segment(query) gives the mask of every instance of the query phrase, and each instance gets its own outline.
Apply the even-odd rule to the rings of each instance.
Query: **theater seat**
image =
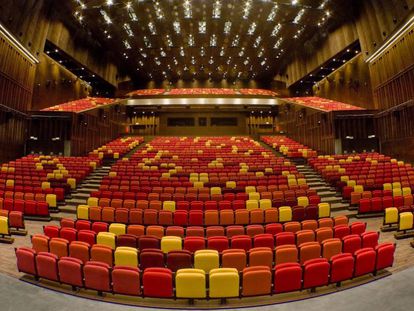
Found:
[[[89,261],[85,265],[83,269],[85,280],[85,287],[89,289],[97,290],[98,293],[111,291],[110,274],[109,267],[106,263],[100,262]]]
[[[136,248],[128,247],[117,247],[114,254],[115,264],[116,266],[120,266],[133,267],[133,268],[138,267],[138,252]]]
[[[313,288],[321,286],[324,286],[328,284],[329,278],[330,266],[326,258],[319,258],[315,259],[312,259],[305,262],[304,265],[303,288]]]
[[[206,298],[206,278],[204,270],[198,269],[188,269],[181,269],[176,272],[175,282],[176,286],[176,298]]]
[[[242,296],[250,296],[267,295],[271,293],[272,277],[271,268],[264,266],[258,266],[254,267],[250,267],[243,269],[242,280],[243,280],[242,287]]]
[[[164,268],[148,268],[144,271],[143,278],[143,292],[144,296],[160,298],[169,298],[173,296],[173,282],[172,273],[170,269]]]
[[[34,249],[23,247],[21,247],[15,250],[17,261],[17,267],[19,272],[21,272],[29,274],[35,276],[36,274],[36,264],[35,260],[36,252]]]
[[[331,267],[330,282],[333,283],[339,283],[346,280],[353,278],[354,268],[354,258],[351,254],[347,253],[342,253],[344,254],[339,254],[335,255],[330,258]]]
[[[137,296],[141,294],[140,278],[140,274],[138,268],[134,267],[117,266],[112,269],[111,277],[113,284],[113,292],[116,294],[128,295]]]
[[[302,285],[302,266],[298,263],[283,263],[275,266],[274,279],[274,293],[282,293],[286,292],[297,291],[301,289]]]
[[[233,268],[217,268],[210,270],[209,276],[209,288],[210,286],[209,295],[210,298],[224,298],[239,297],[239,275],[237,270]]]
[[[83,279],[82,266],[82,262],[80,259],[69,257],[63,257],[58,261],[59,274],[60,282],[71,285],[75,287],[84,287]]]
[[[219,255],[217,251],[215,250],[199,250],[194,253],[194,268],[204,270],[207,274],[211,270],[219,267]]]

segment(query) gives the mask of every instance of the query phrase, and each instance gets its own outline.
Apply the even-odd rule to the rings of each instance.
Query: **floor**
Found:
[[[278,311],[293,310],[319,311],[329,309],[335,304],[335,311],[349,310],[358,311],[374,310],[379,311],[394,310],[411,310],[414,302],[414,292],[413,288],[414,280],[414,267],[403,271],[399,272],[379,280],[360,286],[335,293],[299,301],[268,306],[254,307],[254,310],[266,311],[274,310]],[[125,306],[117,304],[103,302],[71,296],[32,285],[18,280],[12,277],[0,274],[0,298],[2,311],[13,311],[22,310],[41,311],[58,310],[62,311],[85,310],[115,311],[142,310],[153,310],[156,308],[144,308],[132,306]]]

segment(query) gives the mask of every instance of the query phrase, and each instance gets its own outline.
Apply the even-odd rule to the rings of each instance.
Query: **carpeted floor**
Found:
[[[374,310],[377,311],[390,310],[394,311],[401,310],[409,310],[413,308],[414,302],[414,268],[410,268],[396,273],[388,277],[354,288],[332,294],[300,301],[263,307],[254,307],[253,310],[275,310],[279,311],[294,310],[318,311],[331,309],[337,311],[347,310],[358,311]],[[12,277],[0,274],[0,310],[5,311],[16,311],[20,310],[43,311],[53,310],[66,311],[98,310],[102,311],[153,310],[153,309],[126,306],[80,298],[56,292],[29,284]]]

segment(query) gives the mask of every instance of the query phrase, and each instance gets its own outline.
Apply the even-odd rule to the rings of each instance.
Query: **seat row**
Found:
[[[234,235],[242,235],[246,234],[252,236],[257,233],[269,233],[273,235],[285,231],[294,233],[301,230],[316,230],[319,228],[333,228],[339,225],[348,225],[348,218],[345,216],[338,216],[334,218],[324,218],[317,220],[305,220],[300,222],[296,221],[281,223],[270,223],[265,225],[259,224],[250,225],[208,226],[204,227],[200,226],[176,226],[144,225],[132,224],[126,226],[126,233],[138,236],[145,235],[153,235],[161,237],[165,235],[173,235],[182,237],[189,236],[211,237],[212,236],[224,236],[231,237]],[[63,218],[60,223],[61,228],[73,228],[77,230],[91,230],[96,233],[109,231],[109,223],[105,222],[93,222],[86,220],[76,220]],[[354,223],[351,227],[356,226]]]
[[[22,187],[16,186],[11,190],[5,190],[7,191],[0,190],[0,198],[9,199],[22,199],[27,200],[46,201],[46,195],[51,194],[56,195],[56,201],[63,201],[65,197],[65,190],[62,188],[46,188],[44,189],[40,187]]]
[[[201,197],[193,201],[183,200],[177,196],[172,198],[168,197],[169,200],[145,200],[147,199],[135,200],[110,199],[104,198],[99,199],[94,197],[88,198],[87,205],[92,206],[134,209],[133,208],[145,209],[168,210],[172,211],[179,210],[221,210],[228,209],[233,210],[246,209],[250,210],[259,208],[262,209],[268,209],[272,207],[278,207],[287,206],[291,207],[296,206],[300,206],[304,207],[320,205],[321,200],[319,196],[304,197],[294,198],[286,200],[268,199],[259,199],[252,196],[252,199],[242,200],[236,200],[232,201],[228,200],[212,200],[209,198],[205,198],[208,200],[201,200]],[[51,199],[53,195],[47,195],[51,197],[46,197],[47,201]]]
[[[102,207],[97,207],[85,205],[79,205],[77,208],[77,218],[84,220],[110,222],[118,222],[127,224],[162,225],[197,226],[226,225],[230,225],[237,224],[241,225],[271,223],[321,219],[322,218],[330,217],[330,204],[321,202],[318,206],[310,205],[306,207],[294,207],[292,208],[287,206],[278,208],[258,209],[239,209],[234,211],[230,209],[220,210],[208,210],[204,211],[200,210],[179,210],[173,211],[169,210],[143,209],[136,208],[130,209],[124,208]]]
[[[359,214],[374,213],[383,213],[386,208],[393,207],[398,207],[409,206],[413,205],[413,198],[412,194],[407,196],[401,196],[391,197],[393,196],[367,198],[360,199],[359,203],[358,212]]]
[[[43,252],[37,253],[32,249],[26,248],[20,248],[16,250],[18,270],[31,275],[69,285],[75,288],[85,288],[95,290],[99,293],[110,292],[117,294],[164,298],[186,298],[190,299],[213,298],[226,298],[246,296],[268,295],[272,293],[282,293],[314,288],[340,282],[381,270],[392,266],[395,248],[393,244],[378,245],[375,249],[367,248],[358,250],[354,255],[347,253],[333,256],[330,261],[324,258],[310,259],[302,265],[298,263],[284,263],[276,265],[273,272],[269,267],[261,266],[244,268],[240,274],[236,268],[219,268],[211,269],[208,274],[208,283],[205,270],[193,268],[176,270],[174,283],[174,273],[169,268],[146,268],[143,273],[136,267],[117,266],[111,269],[109,265],[101,262],[89,261],[85,264],[79,259],[67,257],[59,258],[53,254]]]
[[[350,197],[350,201],[351,205],[356,206],[358,206],[361,199],[370,199],[376,197],[382,198],[383,197],[393,197],[397,202],[401,200],[401,198],[403,198],[404,204],[407,205],[412,205],[407,202],[411,202],[413,201],[413,197],[411,193],[411,188],[404,188],[404,190],[398,189],[397,190],[399,191],[384,190],[366,191],[358,192],[352,191]]]
[[[25,235],[28,233],[25,229],[25,225],[22,213],[14,211],[15,212],[9,212],[4,210],[0,210],[0,242],[7,243],[13,243],[14,239],[10,236],[13,234],[20,235]]]
[[[242,192],[235,193],[229,192],[222,194],[210,194],[210,189],[206,188],[190,188],[188,189],[201,190],[205,189],[208,191],[206,192],[197,191],[184,193],[178,191],[174,193],[170,192],[164,192],[160,193],[154,192],[144,192],[145,189],[138,187],[138,192],[124,191],[92,191],[90,196],[99,199],[108,199],[104,201],[107,202],[113,200],[125,200],[172,201],[210,201],[236,201],[234,200],[246,201],[250,199],[254,199],[258,200],[263,199],[270,199],[276,204],[282,204],[289,205],[296,204],[300,198],[306,198],[312,204],[316,204],[320,202],[320,198],[314,190],[287,190],[283,195],[283,191],[265,192],[252,192],[248,193]]]
[[[26,216],[48,217],[50,216],[49,209],[49,205],[47,202],[30,200],[26,200],[0,199],[0,208],[9,211],[17,211],[22,213]],[[55,202],[57,201],[52,201]]]
[[[228,242],[224,241],[225,237],[212,237],[208,239],[208,248],[206,249],[204,244],[199,241],[203,238],[193,237],[184,240],[184,248],[179,247],[181,242],[180,237],[162,237],[161,242],[161,248],[149,247],[141,249],[136,248],[131,239],[124,238],[121,245],[114,248],[104,244],[95,244],[91,245],[82,241],[75,241],[69,242],[61,238],[53,238],[49,239],[45,236],[35,235],[32,239],[32,247],[38,252],[49,252],[55,254],[58,258],[70,256],[81,260],[85,263],[90,260],[104,262],[111,266],[125,266],[138,267],[142,270],[153,267],[162,267],[167,266],[172,269],[169,264],[180,262],[179,268],[186,268],[193,267],[205,270],[207,273],[212,269],[220,267],[232,267],[240,271],[247,266],[253,266],[264,265],[270,267],[276,264],[291,262],[298,262],[303,263],[309,259],[322,258],[330,259],[334,255],[341,253],[349,253],[353,254],[361,248],[375,248],[378,244],[378,233],[372,232],[367,232],[360,235],[354,234],[338,238],[329,238],[320,242],[312,241],[303,243],[299,245],[289,244],[288,239],[291,233],[282,241],[283,234],[279,234],[281,244],[274,248],[266,246],[256,246],[248,249],[240,248],[228,248]],[[268,245],[266,237],[262,235],[255,240],[258,245]],[[142,241],[148,246],[152,246],[149,241]]]
[[[365,226],[353,227],[351,228],[345,225],[340,225],[333,228],[321,228],[314,230],[302,230],[295,233],[291,232],[281,232],[274,235],[267,233],[262,233],[258,232],[253,235],[233,235],[230,237],[213,235],[207,238],[196,236],[191,236],[183,238],[179,236],[161,236],[162,232],[155,232],[155,228],[153,228],[156,235],[145,235],[137,236],[133,234],[127,234],[119,228],[115,228],[118,234],[102,231],[97,234],[93,231],[87,230],[82,230],[78,231],[72,228],[62,228],[61,230],[48,227],[45,228],[45,235],[35,235],[31,238],[34,249],[39,245],[45,248],[59,250],[58,254],[63,256],[67,253],[69,244],[77,241],[88,244],[89,246],[97,244],[106,246],[112,249],[122,246],[127,246],[142,250],[147,248],[156,249],[160,249],[165,252],[184,249],[193,252],[197,250],[206,248],[213,249],[220,251],[231,248],[235,249],[239,248],[247,251],[254,247],[267,247],[271,249],[279,246],[288,244],[301,246],[309,242],[316,242],[318,245],[326,240],[334,238],[339,239],[346,239],[349,241],[344,244],[345,249],[359,249],[363,245],[377,245],[379,235],[375,232],[365,232]]]

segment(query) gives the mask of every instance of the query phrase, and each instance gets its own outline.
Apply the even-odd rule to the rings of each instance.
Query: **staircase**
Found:
[[[323,180],[324,179],[307,164],[300,165],[296,165],[298,172],[304,175],[308,185],[310,189],[316,190],[317,194],[321,197],[321,202],[325,202],[330,203],[332,211],[345,210],[349,208],[349,203],[344,203],[341,194],[337,193],[336,190]]]
[[[76,209],[78,205],[86,204],[91,192],[96,191],[99,189],[103,177],[107,176],[111,170],[111,166],[106,165],[98,168],[86,178],[84,179],[82,183],[78,185],[76,189],[72,193],[70,199],[65,200],[65,205],[59,208],[60,212],[72,213],[76,213]]]
[[[79,184],[76,189],[72,191],[70,198],[67,198],[63,204],[59,208],[60,213],[76,214],[76,210],[78,205],[83,205],[87,204],[87,201],[90,196],[91,192],[99,190],[100,185],[103,178],[108,175],[110,171],[112,166],[117,160],[105,160],[103,166],[99,167]],[[146,144],[140,144],[131,150],[121,158],[129,158],[139,149]],[[58,217],[63,215],[58,215],[57,219]]]

